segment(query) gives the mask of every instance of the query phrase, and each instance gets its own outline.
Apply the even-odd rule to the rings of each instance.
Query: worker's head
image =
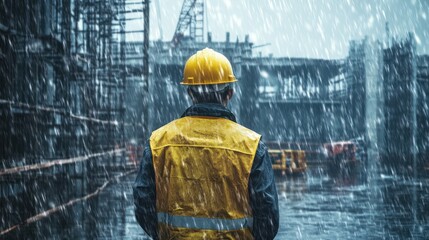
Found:
[[[232,83],[237,81],[233,73],[231,65],[227,58],[223,55],[211,49],[205,48],[189,58],[185,65],[183,79],[181,84],[188,86],[188,93],[194,103],[219,103],[226,106],[228,102],[232,97],[233,93]]]

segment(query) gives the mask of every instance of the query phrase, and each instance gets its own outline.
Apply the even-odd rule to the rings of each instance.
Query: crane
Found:
[[[159,0],[156,0],[155,5],[156,3],[156,11],[158,26],[159,31],[160,35],[159,39],[162,41],[163,39],[163,33],[161,23],[161,17],[160,8],[160,4]]]
[[[186,31],[189,30],[189,36],[192,41],[202,42],[204,38],[204,0],[184,0],[179,17],[179,19],[171,42],[172,42],[173,46],[178,46],[185,35]]]

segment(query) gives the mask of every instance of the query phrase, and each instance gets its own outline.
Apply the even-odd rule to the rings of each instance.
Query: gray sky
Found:
[[[235,41],[237,37],[243,42],[245,34],[250,34],[250,38],[256,45],[270,43],[272,45],[256,50],[266,54],[272,53],[276,56],[323,58],[343,58],[347,55],[349,40],[362,39],[366,35],[371,39],[385,40],[385,21],[389,22],[392,36],[404,38],[409,31],[415,32],[417,40],[417,50],[419,54],[429,54],[429,0],[275,0],[206,0],[206,25],[212,33],[214,41],[224,41],[226,31],[231,32],[231,40]],[[159,0],[161,6],[159,17],[163,33],[163,41],[171,39],[177,23],[183,0]],[[156,7],[156,0],[151,0],[150,39],[155,40],[160,37]]]

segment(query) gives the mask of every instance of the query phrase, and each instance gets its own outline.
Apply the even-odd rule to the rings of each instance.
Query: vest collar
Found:
[[[205,116],[216,117],[225,118],[230,120],[236,122],[236,118],[234,114],[228,109],[221,104],[213,103],[202,103],[200,104],[195,104],[185,110],[181,117],[192,116]]]

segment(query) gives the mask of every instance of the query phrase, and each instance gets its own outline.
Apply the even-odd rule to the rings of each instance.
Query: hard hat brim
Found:
[[[216,85],[220,84],[233,83],[238,81],[235,77],[233,80],[227,81],[223,81],[207,83],[191,83],[184,81],[180,82],[181,85],[189,85],[193,86],[202,85]]]
[[[238,81],[235,77],[234,75],[229,75],[227,81],[226,79],[222,79],[215,81],[204,81],[200,80],[198,81],[194,81],[193,77],[189,77],[186,79],[182,79],[182,82],[179,84],[186,85],[212,85],[221,84],[232,83]]]

